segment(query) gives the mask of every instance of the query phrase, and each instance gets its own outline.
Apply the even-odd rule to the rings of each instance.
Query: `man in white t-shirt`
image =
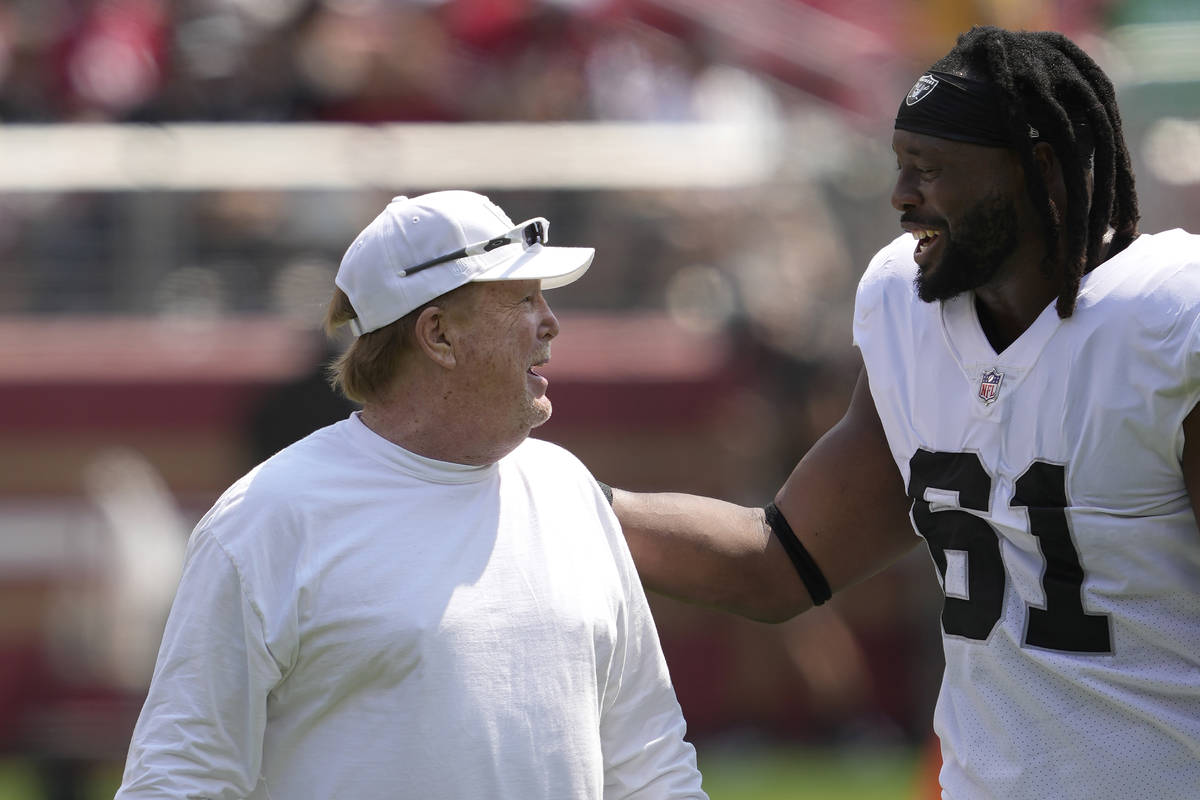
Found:
[[[614,493],[614,505],[648,587],[765,619],[784,619],[890,564],[924,537],[945,594],[942,622],[946,666],[933,724],[942,744],[942,797],[957,800],[1200,798],[1200,530],[1200,238],[1181,231],[1140,235],[1134,181],[1112,85],[1092,59],[1062,35],[979,27],[968,32],[901,100],[893,140],[898,169],[892,200],[906,234],[882,249],[861,277],[853,333],[865,365],[845,416],[805,455],[770,505],[758,510],[686,495]]]
[[[270,457],[231,487],[196,526],[148,695],[134,733],[118,798],[301,798],[509,800],[706,798],[650,612],[616,519],[595,480],[568,451],[527,436],[552,413],[540,369],[560,328],[541,291],[577,280],[593,261],[592,248],[548,247],[545,218],[514,225],[499,207],[472,191],[449,191],[395,200],[353,241],[341,263],[326,322],[331,332],[347,325],[357,337],[332,368],[334,382],[363,409]]]

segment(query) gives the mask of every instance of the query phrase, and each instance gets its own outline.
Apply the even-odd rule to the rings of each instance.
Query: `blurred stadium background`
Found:
[[[888,146],[894,109],[916,75],[972,23],[1064,30],[1082,44],[1116,80],[1138,173],[1145,229],[1200,228],[1200,7],[1190,0],[423,0],[5,0],[0,18],[0,800],[112,796],[191,526],[225,486],[270,452],[350,410],[322,385],[319,365],[334,351],[315,332],[344,246],[392,195],[455,187],[486,192],[517,218],[549,216],[555,243],[595,245],[598,257],[586,280],[552,293],[563,328],[550,372],[555,418],[537,434],[571,447],[604,481],[634,489],[685,489],[758,505],[768,500],[806,447],[840,415],[855,369],[848,329],[854,282],[874,250],[900,232],[888,199],[894,163]],[[922,553],[898,567],[783,626],[765,626],[653,598],[664,645],[713,798],[930,798],[927,742],[940,665],[936,582]]]

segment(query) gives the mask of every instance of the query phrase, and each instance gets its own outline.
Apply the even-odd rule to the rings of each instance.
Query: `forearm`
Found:
[[[750,508],[715,499],[678,493],[635,493],[614,489],[614,507],[646,589],[688,602],[711,606],[763,621],[782,621],[811,606],[811,600],[782,548],[765,523],[763,508]]]
[[[766,522],[763,509],[744,507],[713,499],[681,494],[636,494],[617,491],[613,504],[643,581],[649,589],[695,603],[710,605],[764,621],[782,621],[811,607],[813,598],[782,544]],[[872,575],[908,552],[918,541],[908,520],[909,500],[890,453],[864,374],[860,378],[847,413],[802,459],[773,501],[792,531],[809,573],[819,571],[820,581],[806,577],[815,587],[836,591]]]

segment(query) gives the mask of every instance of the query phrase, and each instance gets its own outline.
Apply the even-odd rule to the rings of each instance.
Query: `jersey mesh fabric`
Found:
[[[1198,319],[1200,305],[1200,237],[1173,231],[1145,236],[1085,277],[1074,317],[1060,321],[1051,305],[1005,352],[996,354],[983,334],[970,293],[942,303],[922,303],[914,293],[913,238],[903,235],[876,255],[859,285],[854,330],[893,456],[913,499],[913,524],[926,539],[946,596],[942,619],[946,667],[934,720],[942,744],[944,796],[957,799],[1200,797],[1200,536],[1181,472],[1182,420],[1200,400]]]

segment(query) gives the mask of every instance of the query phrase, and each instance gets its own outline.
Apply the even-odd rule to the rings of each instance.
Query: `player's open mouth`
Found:
[[[931,248],[940,240],[941,234],[939,231],[931,229],[916,229],[909,231],[917,241],[917,245],[914,251],[914,258],[919,265],[923,265],[925,258],[923,258]]]
[[[935,230],[915,230],[910,232],[917,240],[918,244],[915,252],[918,254],[928,247],[939,238],[940,234]]]

